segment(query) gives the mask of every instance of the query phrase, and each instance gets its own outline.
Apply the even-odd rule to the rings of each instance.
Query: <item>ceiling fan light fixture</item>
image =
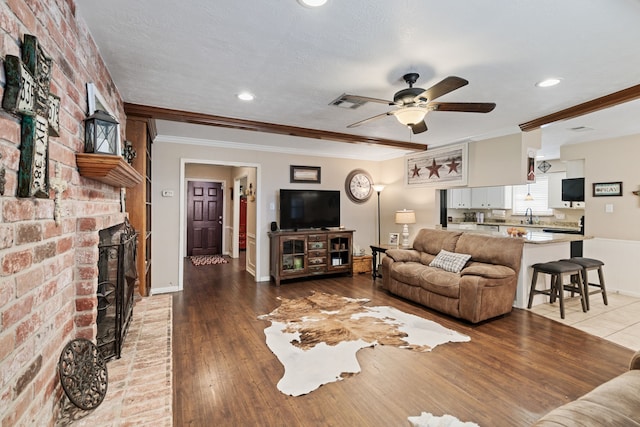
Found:
[[[313,8],[323,6],[326,2],[328,0],[298,0],[298,3],[305,7]]]
[[[414,125],[419,123],[423,121],[425,116],[427,112],[424,108],[416,107],[407,107],[398,110],[394,112],[395,117],[400,123],[406,126]]]

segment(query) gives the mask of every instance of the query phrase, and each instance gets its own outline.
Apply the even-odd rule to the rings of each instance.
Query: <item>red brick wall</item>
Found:
[[[72,339],[78,337],[95,338],[95,295],[97,284],[98,230],[123,222],[119,189],[79,176],[74,153],[83,151],[83,121],[86,116],[86,82],[93,82],[117,116],[118,121],[124,124],[122,102],[84,22],[76,16],[74,0],[7,0],[0,3],[0,60],[9,54],[19,56],[24,33],[34,35],[53,62],[51,91],[61,98],[60,137],[49,137],[50,177],[54,177],[56,164],[60,164],[62,176],[69,184],[62,196],[62,222],[58,227],[53,220],[54,203],[52,192],[50,199],[16,199],[17,171],[20,155],[20,118],[0,109],[0,164],[6,168],[5,196],[0,196],[0,425],[53,425],[62,393],[57,372],[57,362],[63,346]],[[0,99],[4,90],[4,71],[0,75]]]

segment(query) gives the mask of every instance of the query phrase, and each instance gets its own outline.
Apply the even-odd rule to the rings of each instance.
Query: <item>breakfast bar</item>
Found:
[[[527,306],[533,271],[531,266],[537,263],[544,263],[569,258],[571,255],[571,243],[591,239],[592,237],[579,234],[569,234],[529,231],[521,236],[512,238],[524,240],[523,254],[518,279],[516,295],[514,302],[514,307],[519,308],[526,308]],[[506,237],[509,235],[505,232],[487,232],[480,230],[470,230],[466,232],[489,234]],[[535,295],[532,305],[536,305],[547,302],[545,295]],[[550,283],[539,283],[539,288],[549,287]],[[549,280],[547,276],[539,276],[538,281]]]
[[[571,243],[591,239],[592,237],[579,234],[552,233],[540,231],[528,231],[519,237],[511,237],[511,238],[524,240],[523,252],[517,286],[516,294],[513,306],[517,308],[526,308],[527,306],[533,271],[531,267],[533,264],[554,261],[571,257]],[[495,236],[510,237],[506,231],[488,231],[481,229],[463,230],[469,233],[489,234]],[[544,295],[536,295],[533,301],[533,305],[537,305],[546,302],[547,297]],[[549,287],[550,283],[542,284],[543,279],[549,281],[549,278],[543,275],[538,278],[540,288]]]

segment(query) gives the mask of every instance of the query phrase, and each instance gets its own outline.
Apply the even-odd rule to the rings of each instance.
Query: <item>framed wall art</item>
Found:
[[[290,183],[321,183],[321,168],[312,166],[304,166],[290,165]]]
[[[593,197],[619,196],[622,196],[622,182],[608,182],[604,183],[593,183]]]
[[[464,143],[441,147],[405,156],[405,185],[411,187],[427,186],[431,185],[458,186],[467,184],[468,154],[468,144]]]

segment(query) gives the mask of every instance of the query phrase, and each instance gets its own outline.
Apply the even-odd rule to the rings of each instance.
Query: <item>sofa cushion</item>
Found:
[[[421,288],[430,292],[450,298],[458,299],[460,296],[460,274],[446,271],[435,267],[426,267],[422,270],[419,283]]]
[[[640,370],[631,370],[599,386],[585,395],[552,411],[536,422],[535,426],[611,426],[640,426]]]
[[[421,254],[418,251],[410,249],[390,249],[385,252],[387,256],[391,257],[394,261],[399,262],[420,262],[421,258]]]
[[[487,236],[481,234],[463,233],[458,240],[456,245],[455,252],[469,254],[471,255],[474,261],[506,266],[515,271],[519,271],[522,255],[522,250],[524,243],[523,239],[515,238]]]
[[[430,268],[420,263],[414,262],[396,262],[391,265],[390,275],[393,279],[412,286],[420,286],[421,276],[424,270]]]
[[[443,249],[438,254],[430,263],[429,266],[433,267],[437,267],[449,272],[458,273],[463,269],[467,262],[472,256],[467,254],[456,253],[450,252]]]
[[[515,271],[510,268],[505,266],[476,262],[472,262],[461,271],[461,275],[474,275],[483,277],[491,279],[501,279],[513,276],[516,274]]]
[[[435,255],[442,249],[452,252],[455,252],[456,244],[462,232],[458,232],[443,230],[425,229],[421,229],[414,240],[413,247],[416,251],[429,253]]]

